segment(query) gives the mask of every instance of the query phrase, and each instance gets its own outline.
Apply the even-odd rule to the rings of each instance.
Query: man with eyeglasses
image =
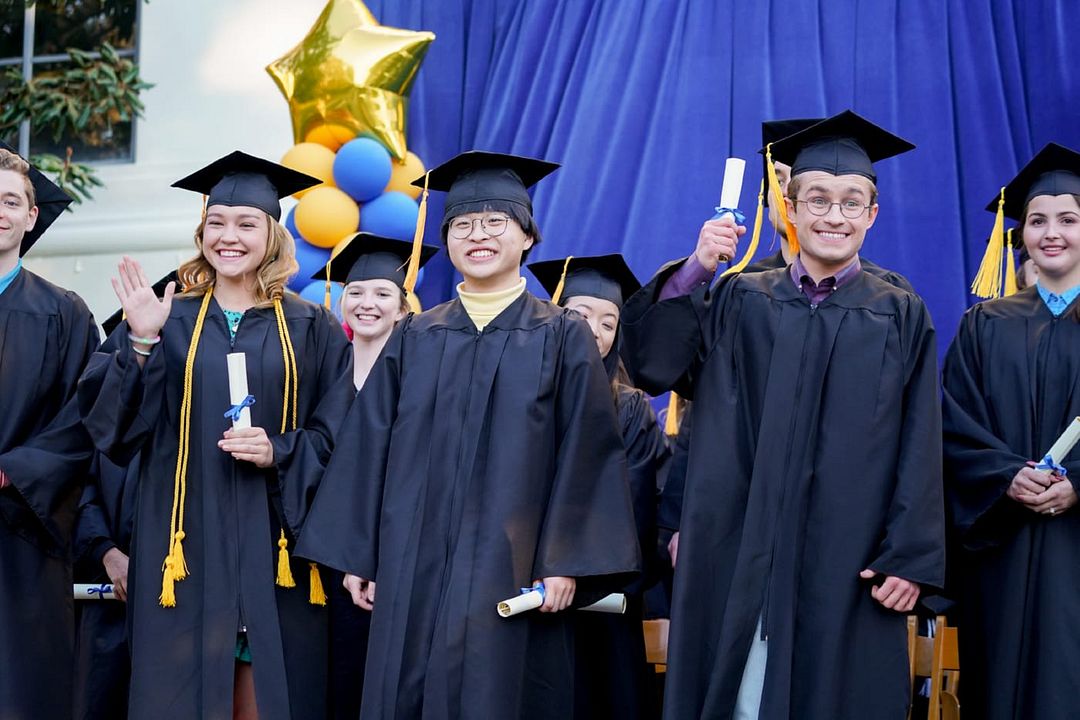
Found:
[[[346,572],[345,585],[360,607],[374,603],[361,712],[362,717],[528,719],[573,717],[574,628],[565,611],[623,587],[640,567],[638,541],[627,478],[626,459],[606,371],[586,321],[527,292],[519,265],[540,238],[527,189],[558,167],[550,162],[494,153],[468,152],[430,171],[427,185],[447,194],[441,233],[453,266],[464,276],[456,299],[399,322],[338,433],[336,446],[295,553]],[[495,611],[499,602],[541,582],[545,588],[539,610],[502,620]]]
[[[914,147],[848,110],[772,145],[772,157],[793,167],[785,203],[801,249],[789,267],[732,276],[710,289],[709,282],[722,256],[733,258],[740,229],[728,219],[700,239],[693,257],[667,266],[623,308],[624,355],[629,373],[644,390],[655,394],[672,388],[695,402],[673,604],[664,717],[674,719],[715,717],[820,720],[904,719],[909,699],[905,617],[925,587],[943,583],[944,551],[940,416],[934,331],[922,299],[861,270],[858,252],[879,211],[874,163]]]

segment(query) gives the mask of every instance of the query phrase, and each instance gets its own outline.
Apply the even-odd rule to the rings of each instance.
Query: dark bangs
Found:
[[[462,203],[454,207],[454,215],[445,217],[440,228],[440,236],[445,245],[450,221],[459,216],[472,213],[493,212],[501,212],[506,214],[518,224],[526,235],[533,238],[533,246],[522,253],[521,264],[525,263],[532,249],[542,242],[540,231],[531,214],[526,208],[519,204],[514,202],[498,200],[486,200],[469,203]]]

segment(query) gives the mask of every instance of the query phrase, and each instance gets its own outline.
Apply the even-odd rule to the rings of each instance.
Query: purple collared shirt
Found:
[[[818,284],[813,280],[797,255],[794,261],[789,268],[791,279],[807,298],[812,306],[816,306],[826,299],[829,295],[856,277],[861,270],[861,264],[857,255],[851,263],[833,276],[825,277]]]
[[[667,280],[661,290],[659,296],[660,301],[682,296],[689,294],[695,289],[711,282],[715,273],[704,268],[697,260],[695,255],[690,255],[680,268],[675,271]]]

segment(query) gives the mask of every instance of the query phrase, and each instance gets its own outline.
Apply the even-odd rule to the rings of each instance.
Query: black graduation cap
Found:
[[[19,256],[24,256],[34,244],[73,201],[71,197],[30,163],[29,177],[35,192],[35,201],[38,208],[38,215],[34,228],[26,232],[21,242]],[[18,156],[17,150],[0,140],[0,147]]]
[[[1023,208],[1032,198],[1043,195],[1080,194],[1080,153],[1055,143],[1049,143],[1032,158],[1004,188],[1005,202],[1003,208],[1004,217],[1023,222]],[[985,208],[991,212],[996,212],[1000,198],[1000,192]]]
[[[859,175],[877,182],[872,163],[915,149],[914,145],[880,127],[851,111],[847,110],[772,144],[771,152],[773,159],[792,166],[792,176],[808,171],[819,170],[835,175]]]
[[[277,220],[281,217],[280,199],[321,183],[321,180],[276,163],[238,151],[234,151],[184,178],[173,183],[171,186],[207,195],[207,207],[215,205],[255,207],[267,213]]]
[[[620,253],[595,256],[571,256],[568,263],[566,258],[534,262],[527,266],[556,303],[575,296],[589,296],[608,300],[619,307],[642,286]]]
[[[178,287],[180,284],[177,271],[173,270],[153,284],[152,288],[156,296],[161,297],[164,295],[165,289],[169,282],[176,282]],[[101,323],[107,337],[109,336],[123,320],[123,310],[119,309]]]
[[[537,159],[509,154],[480,151],[469,151],[458,155],[428,172],[426,178],[428,189],[447,192],[443,221],[461,214],[460,209],[466,205],[477,206],[494,200],[519,204],[531,214],[532,206],[528,190],[540,180],[559,168],[559,164]],[[413,181],[413,186],[425,187],[425,175]]]
[[[778,142],[783,139],[807,129],[822,121],[822,118],[795,118],[781,120],[765,121],[761,123],[762,148],[758,151],[763,157],[763,163],[769,162],[765,158],[766,148],[769,144]],[[769,194],[767,191],[764,195],[764,205],[769,206]],[[768,168],[763,167],[763,177],[767,178]]]
[[[354,235],[331,260],[326,267],[312,275],[312,280],[326,280],[329,273],[329,281],[345,284],[350,282],[375,279],[384,279],[393,282],[404,290],[408,262],[413,249],[413,242],[399,240],[362,232]],[[418,267],[421,267],[439,251],[439,246],[421,245]]]

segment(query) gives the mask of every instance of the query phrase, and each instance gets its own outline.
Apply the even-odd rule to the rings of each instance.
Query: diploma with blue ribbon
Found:
[[[539,608],[544,603],[545,589],[543,583],[539,582],[532,586],[520,589],[520,594],[502,601],[497,606],[497,612],[501,617],[506,618]],[[618,593],[611,593],[595,603],[577,609],[584,611],[609,613],[614,614],[624,614],[626,609],[626,598],[624,594]]]
[[[1063,460],[1080,440],[1080,417],[1076,417],[1067,427],[1043,458],[1041,462],[1037,464],[1035,469],[1049,475],[1055,473],[1064,477],[1067,471],[1062,464]]]
[[[73,584],[73,595],[75,600],[116,600],[112,584],[106,583],[99,584]]]
[[[728,215],[732,216],[739,225],[745,224],[745,215],[738,210],[745,167],[745,160],[733,157],[726,160],[719,205],[715,210],[715,215],[710,219],[715,220]]]
[[[251,427],[250,406],[254,404],[256,398],[248,393],[248,383],[246,367],[246,358],[244,353],[230,353],[226,355],[230,397],[229,401],[231,406],[224,416],[232,420],[233,429],[243,429]]]

